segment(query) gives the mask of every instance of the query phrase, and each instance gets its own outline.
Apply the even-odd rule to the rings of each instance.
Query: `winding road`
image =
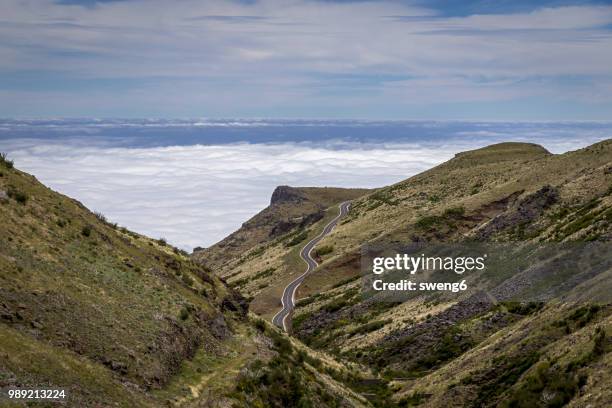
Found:
[[[308,274],[318,266],[317,262],[312,258],[311,253],[315,246],[327,235],[333,230],[339,220],[348,213],[350,205],[349,201],[339,204],[339,214],[326,225],[321,233],[306,244],[302,249],[299,256],[306,262],[307,266],[306,271],[286,286],[281,297],[282,308],[272,319],[273,324],[287,331],[287,320],[293,311],[295,304],[295,295],[298,289]]]

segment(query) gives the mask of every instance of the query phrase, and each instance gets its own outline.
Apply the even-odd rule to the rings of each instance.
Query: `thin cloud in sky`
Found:
[[[520,2],[520,7],[497,7],[471,2],[460,11],[443,2],[266,0],[243,2],[226,0],[198,1],[131,0],[107,2],[56,2],[49,0],[4,0],[0,5],[0,111],[6,116],[125,116],[308,117],[531,119],[606,119],[612,115],[612,6],[601,2]]]

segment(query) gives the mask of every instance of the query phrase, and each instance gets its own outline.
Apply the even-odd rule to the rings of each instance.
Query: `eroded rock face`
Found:
[[[3,190],[0,190],[0,202],[8,201],[9,198],[7,192]]]
[[[270,204],[273,205],[281,203],[293,202],[296,203],[301,202],[305,200],[305,198],[301,192],[297,189],[293,188],[289,186],[277,186],[272,195]]]
[[[527,223],[539,217],[543,212],[557,201],[559,196],[557,188],[547,185],[537,191],[521,199],[517,204],[495,218],[485,225],[478,233],[478,238],[485,239],[497,232],[505,229]]]
[[[238,292],[234,290],[230,290],[227,296],[222,300],[221,307],[223,311],[227,311],[235,313],[239,318],[244,319],[246,318],[248,312],[249,304],[247,300]]]
[[[209,321],[209,329],[214,336],[219,339],[225,339],[231,336],[232,332],[228,326],[227,323],[222,314],[219,314],[213,319]]]

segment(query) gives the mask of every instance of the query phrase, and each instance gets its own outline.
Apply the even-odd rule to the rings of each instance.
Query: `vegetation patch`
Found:
[[[256,328],[272,339],[273,349],[278,353],[267,363],[257,359],[247,367],[239,377],[234,391],[227,395],[238,401],[234,406],[239,407],[245,406],[262,407],[312,407],[317,406],[340,407],[342,403],[342,397],[331,393],[326,386],[317,379],[307,365],[317,368],[323,366],[319,360],[308,355],[305,351],[294,349],[291,343],[286,337],[272,329],[267,328],[265,322],[255,323]]]
[[[300,232],[289,240],[286,245],[287,247],[291,247],[297,245],[305,240],[308,236],[308,232],[304,230]]]
[[[20,204],[25,205],[27,202],[29,198],[26,192],[23,191],[14,186],[9,186],[7,192],[8,197],[13,199]]]
[[[88,224],[88,225],[83,226],[81,230],[81,235],[83,235],[85,237],[90,237],[92,232],[92,226]]]
[[[606,333],[601,327],[597,327],[594,334],[592,347],[590,351],[565,365],[548,361],[541,362],[535,368],[532,373],[520,382],[519,386],[514,388],[511,392],[509,397],[500,405],[505,408],[534,406],[559,407],[566,405],[586,383],[588,375],[580,369],[596,360],[607,351]]]
[[[530,315],[542,309],[544,302],[526,302],[508,301],[506,302],[500,302],[499,306],[503,306],[510,313],[521,315],[523,316]]]
[[[319,257],[321,257],[329,254],[333,252],[335,250],[334,249],[333,245],[325,245],[316,249],[316,252]]]
[[[378,202],[381,204],[387,204],[385,205],[395,206],[399,204],[399,200],[394,198],[393,194],[388,190],[380,190],[372,195],[371,194],[369,198]],[[367,208],[370,210],[373,208]]]
[[[8,159],[8,157],[6,153],[0,152],[0,165],[5,168],[8,169],[12,169],[14,165],[14,163],[12,160]]]
[[[417,220],[415,225],[420,229],[427,230],[438,224],[440,224],[445,221],[443,217],[432,215],[434,216],[424,216],[420,218]]]
[[[361,275],[357,275],[345,279],[335,284],[331,287],[331,289],[335,289],[346,285],[353,282],[361,277]]]
[[[275,267],[271,267],[259,272],[252,276],[239,279],[229,284],[233,287],[240,287],[252,281],[255,281],[272,275],[276,269]]]
[[[392,319],[387,319],[383,320],[380,320],[367,323],[358,327],[350,332],[349,336],[353,336],[362,334],[366,334],[377,330],[392,322]]]

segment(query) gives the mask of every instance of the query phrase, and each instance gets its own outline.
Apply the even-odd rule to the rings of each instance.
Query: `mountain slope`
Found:
[[[371,191],[366,189],[314,188],[279,186],[273,192],[270,205],[245,223],[241,228],[210,248],[197,250],[192,256],[196,261],[214,270],[216,274],[223,277],[233,287],[239,289],[241,293],[252,301],[250,309],[262,315],[270,314],[279,303],[280,295],[285,285],[301,267],[301,261],[298,254],[300,245],[318,233],[328,221],[336,215],[335,207],[338,203],[359,197]],[[269,280],[272,275],[275,279]]]
[[[304,361],[320,361],[315,353],[302,346],[300,351],[286,346],[287,336],[265,325],[255,327],[247,315],[247,304],[243,297],[207,269],[163,241],[150,239],[108,222],[103,215],[91,213],[78,202],[46,188],[32,176],[17,170],[5,156],[0,156],[0,388],[65,388],[68,406],[240,406],[247,396],[236,386],[245,382],[258,383],[274,373],[275,364],[281,363],[295,373],[290,382],[279,381],[277,390],[262,402],[267,406],[284,406],[283,401],[324,406],[359,406],[368,404],[336,380],[321,373],[330,365],[339,365],[328,357],[313,367]],[[296,386],[300,394],[292,394]]]
[[[364,195],[370,191],[365,189],[355,189],[278,186],[272,194],[270,205],[243,224],[241,228],[209,248],[197,248],[194,254],[194,258],[212,267],[224,270],[227,264],[259,245],[297,231],[299,232],[323,218],[325,210],[332,205]]]
[[[400,405],[493,406],[512,402],[528,404],[549,397],[551,407],[584,400],[602,406],[611,378],[600,373],[610,368],[610,309],[612,286],[609,255],[599,270],[557,271],[555,257],[564,246],[578,241],[588,245],[574,250],[608,253],[612,231],[612,141],[608,140],[576,151],[554,156],[540,146],[522,143],[504,143],[456,155],[452,160],[404,181],[353,200],[350,214],[320,243],[319,266],[300,286],[293,324],[293,334],[316,349],[331,352],[340,360],[363,364],[379,374]],[[517,269],[492,268],[491,273],[465,277],[473,292],[457,296],[434,294],[395,302],[381,301],[362,296],[361,261],[363,246],[393,247],[405,243],[467,242],[510,244],[506,257],[514,261]],[[249,281],[237,281],[236,288],[254,297],[252,310],[268,318],[280,308],[280,290],[292,274],[301,273],[303,266],[294,256],[303,244],[292,247],[277,241],[270,241],[224,274],[241,276],[244,270],[267,271],[253,281],[265,287],[261,291]],[[459,371],[468,358],[475,363],[471,378]],[[310,227],[312,237],[326,222],[322,219]],[[491,380],[506,372],[513,374],[501,383]],[[567,344],[573,344],[580,353],[567,350]],[[529,265],[528,259],[541,259],[538,264]],[[452,379],[466,377],[459,386]],[[540,381],[539,389],[529,384]],[[490,293],[482,298],[478,290]],[[571,265],[571,256],[563,262]]]

